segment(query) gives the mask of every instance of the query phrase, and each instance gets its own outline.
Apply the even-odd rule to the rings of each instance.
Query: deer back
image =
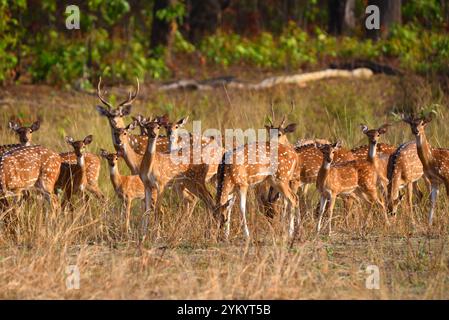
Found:
[[[55,184],[60,172],[60,165],[62,160],[59,154],[47,148],[37,145],[33,146],[24,146],[13,149],[3,154],[0,158],[0,184],[3,192],[27,189],[36,186],[44,189],[48,192],[53,192]]]

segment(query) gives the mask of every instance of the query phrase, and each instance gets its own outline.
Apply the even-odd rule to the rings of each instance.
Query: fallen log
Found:
[[[186,79],[164,84],[158,87],[158,91],[168,91],[181,89],[188,90],[211,90],[218,87],[226,86],[230,88],[245,90],[262,90],[271,88],[283,84],[294,84],[302,86],[309,82],[335,78],[349,78],[368,79],[374,74],[369,68],[359,68],[352,70],[329,69],[313,72],[291,75],[270,77],[257,83],[244,82],[232,77],[225,77],[217,78],[201,81],[197,81],[193,79]]]

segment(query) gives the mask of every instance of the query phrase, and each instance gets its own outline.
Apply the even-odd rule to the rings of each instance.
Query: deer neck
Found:
[[[138,154],[136,152],[132,147],[129,140],[128,136],[126,140],[123,144],[124,158],[127,165],[131,170],[133,174],[138,174],[139,172],[141,160],[141,156]]]
[[[83,191],[84,191],[85,185],[86,169],[85,160],[85,154],[83,153],[80,154],[82,155],[77,155],[77,164],[79,168],[81,173],[80,190]]]
[[[331,163],[329,162],[324,158],[323,157],[323,161],[318,173],[317,180],[317,184],[318,188],[321,188],[325,183],[327,178],[328,178],[331,167]]]
[[[425,170],[430,168],[431,164],[433,160],[432,150],[430,145],[428,142],[424,131],[418,135],[415,135],[416,140],[417,152],[420,159]]]
[[[148,139],[147,147],[142,160],[140,172],[147,177],[148,177],[150,173],[152,173],[156,160],[157,152],[156,154],[157,137],[158,136],[154,137],[149,136]]]
[[[121,182],[121,176],[118,169],[118,164],[117,164],[113,166],[110,166],[110,178],[112,183],[115,190],[118,190],[120,186]]]
[[[374,143],[370,141],[369,145],[368,154],[367,160],[371,163],[374,164],[376,164],[377,158],[377,142],[374,142]]]

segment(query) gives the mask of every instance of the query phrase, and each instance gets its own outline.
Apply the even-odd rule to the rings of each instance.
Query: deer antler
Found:
[[[97,87],[97,95],[101,102],[104,104],[110,109],[112,108],[112,105],[102,97],[101,90],[101,80],[102,80],[100,76],[99,81]]]
[[[140,88],[140,86],[138,78],[136,76],[137,86],[136,91],[134,91],[134,93],[130,91],[127,99],[118,105],[118,107],[128,106],[132,104],[136,98],[139,92]]]

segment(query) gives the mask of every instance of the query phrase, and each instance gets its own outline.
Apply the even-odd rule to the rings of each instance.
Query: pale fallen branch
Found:
[[[246,90],[262,90],[271,88],[283,84],[290,84],[303,85],[309,82],[333,78],[345,78],[368,79],[374,74],[370,69],[364,68],[359,68],[352,70],[328,69],[320,71],[284,76],[276,76],[265,79],[258,83],[250,83],[241,81],[232,77],[215,78],[210,80],[198,81],[191,79],[181,80],[159,86],[158,90],[163,91],[168,91],[180,89],[193,90],[211,90],[218,87],[226,86],[230,88]]]

